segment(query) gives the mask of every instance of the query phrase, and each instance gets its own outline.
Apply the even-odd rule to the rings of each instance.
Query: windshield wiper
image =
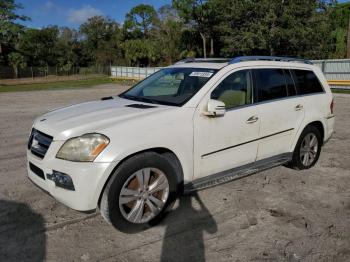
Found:
[[[151,103],[156,104],[162,104],[158,101],[150,98],[135,96],[123,94],[119,96],[126,99],[134,100],[138,101]]]

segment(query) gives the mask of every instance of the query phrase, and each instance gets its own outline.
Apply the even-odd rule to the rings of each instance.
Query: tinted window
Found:
[[[295,83],[297,87],[298,93],[302,95],[305,94],[309,94],[314,93],[323,92],[323,89],[317,77],[314,73],[313,71],[305,70],[290,70],[293,72],[294,78]]]
[[[225,103],[227,109],[252,103],[252,86],[250,74],[250,70],[243,70],[241,71],[235,72],[230,75],[223,80],[214,90],[211,95],[211,99],[219,100]]]
[[[254,70],[255,78],[255,83],[257,91],[258,97],[259,102],[276,99],[285,97],[287,96],[286,81],[283,69],[258,69]]]
[[[295,96],[296,94],[296,88],[290,72],[289,70],[284,70],[285,74],[287,89],[288,96]]]

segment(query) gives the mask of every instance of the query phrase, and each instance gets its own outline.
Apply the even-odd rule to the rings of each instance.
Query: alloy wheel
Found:
[[[125,219],[130,222],[138,224],[147,223],[161,212],[169,196],[169,183],[165,174],[160,169],[149,167],[148,168],[144,168],[132,174],[122,187],[119,197],[119,204],[120,210]]]
[[[317,155],[318,149],[318,140],[315,134],[311,133],[308,133],[304,138],[301,144],[300,151],[300,159],[303,165],[306,167],[311,166],[314,161]]]

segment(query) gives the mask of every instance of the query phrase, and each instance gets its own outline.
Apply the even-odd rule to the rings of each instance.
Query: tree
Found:
[[[3,56],[6,48],[10,51],[15,49],[15,45],[17,41],[18,37],[24,27],[18,23],[19,20],[24,21],[30,19],[26,16],[17,14],[16,11],[23,7],[19,4],[16,4],[14,0],[0,0],[0,56]]]
[[[19,48],[22,52],[28,59],[30,65],[42,66],[43,67],[53,66],[57,64],[58,55],[57,50],[57,44],[58,40],[59,30],[57,26],[50,26],[40,29],[29,29],[25,30],[20,38],[19,44]]]
[[[13,52],[8,55],[9,64],[13,67],[15,78],[18,78],[18,68],[22,68],[26,67],[26,63],[24,57],[24,56],[19,53],[15,52]]]
[[[80,31],[83,36],[83,52],[84,56],[93,64],[97,63],[102,64],[111,63],[117,54],[121,54],[121,43],[120,45],[121,37],[121,32],[117,23],[112,19],[101,16],[96,16],[91,18],[86,22],[80,26]]]
[[[179,12],[180,17],[182,17],[189,28],[193,28],[198,31],[202,39],[203,51],[203,55],[205,59],[207,56],[206,45],[207,37],[211,36],[212,32],[211,28],[213,23],[212,19],[215,17],[212,7],[214,6],[210,4],[209,5],[207,0],[173,0],[173,5]],[[211,41],[212,46],[214,41]],[[210,49],[213,51],[213,47]]]
[[[329,55],[331,51],[331,38],[329,33],[331,30],[328,18],[328,10],[333,4],[325,1],[307,0],[300,2],[283,0],[279,1],[264,0],[258,1],[246,0],[248,1],[228,0],[211,0],[216,2],[221,19],[217,30],[221,30],[221,38],[224,43],[221,53],[225,56],[257,54],[271,55],[304,56],[311,59],[316,58],[322,58]]]
[[[128,30],[137,31],[142,33],[144,37],[149,37],[149,34],[152,29],[157,22],[157,14],[153,6],[142,4],[140,4],[131,9],[129,13],[127,13],[125,20],[125,28]]]
[[[148,65],[151,62],[156,62],[159,57],[159,51],[154,41],[147,39],[135,39],[131,40],[126,40],[124,44],[125,57],[129,62],[131,65],[136,63],[137,67],[138,66]]]
[[[79,33],[75,29],[71,29],[67,27],[63,27],[59,29],[58,39],[56,43],[57,65],[58,69],[66,72],[72,69],[72,67],[79,65],[79,59],[80,61],[79,53],[80,49],[79,40]]]
[[[161,53],[164,60],[166,64],[172,64],[176,60],[180,58],[181,50],[181,40],[183,25],[179,18],[176,10],[170,6],[166,5],[161,7],[158,12],[159,16],[159,27],[158,27],[156,40],[158,45],[160,46]]]
[[[331,58],[344,58],[348,56],[350,59],[350,51],[347,52],[347,46],[350,47],[350,40],[347,40],[347,37],[350,37],[349,29],[350,17],[350,3],[343,3],[339,4],[335,4],[334,8],[331,8],[329,18],[332,29],[332,33],[331,34],[333,39],[334,51]]]

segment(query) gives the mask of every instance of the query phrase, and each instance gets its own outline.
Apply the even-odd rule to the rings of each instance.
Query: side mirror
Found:
[[[225,103],[217,100],[210,99],[208,102],[207,106],[207,110],[204,114],[207,116],[216,117],[224,116],[224,115],[226,111],[225,107],[226,109]]]

